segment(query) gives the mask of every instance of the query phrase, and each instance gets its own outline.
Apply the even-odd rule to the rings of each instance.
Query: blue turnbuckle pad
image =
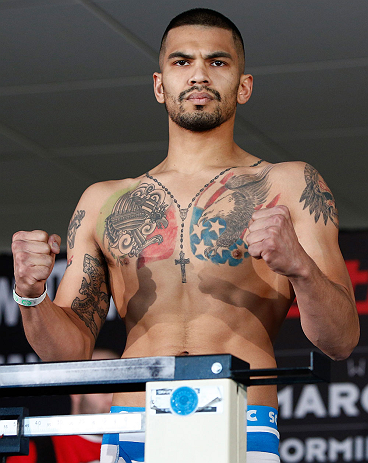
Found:
[[[196,411],[198,406],[198,396],[197,392],[193,389],[187,386],[183,386],[173,391],[170,400],[170,404],[172,412],[179,415],[184,416],[190,415]]]

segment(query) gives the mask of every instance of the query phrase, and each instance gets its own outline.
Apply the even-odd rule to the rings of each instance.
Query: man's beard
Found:
[[[206,112],[203,105],[196,105],[194,112],[186,112],[182,103],[186,94],[196,90],[200,92],[205,91],[212,94],[215,100],[216,100],[220,103],[222,99],[219,93],[215,90],[205,87],[200,87],[194,86],[187,90],[180,93],[178,100],[179,102],[179,107],[169,107],[165,99],[165,106],[171,120],[179,126],[187,130],[195,132],[203,132],[212,130],[218,127],[231,118],[235,111],[236,106],[236,102],[230,106],[224,105],[224,111],[218,104],[213,112]],[[167,97],[172,101],[176,102],[172,96]]]
[[[220,126],[224,121],[222,117],[222,111],[217,107],[214,112],[210,113],[204,111],[202,106],[197,106],[195,112],[191,113],[187,113],[179,111],[169,111],[167,107],[169,116],[174,123],[187,130],[195,132],[202,132],[211,130],[216,128]]]

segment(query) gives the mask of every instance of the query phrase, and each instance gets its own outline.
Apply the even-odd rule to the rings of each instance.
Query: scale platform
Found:
[[[146,432],[145,461],[149,463],[172,463],[173,455],[167,450],[163,451],[168,434],[176,449],[182,444],[179,454],[175,454],[175,463],[202,462],[205,455],[213,463],[240,463],[245,461],[246,449],[246,387],[258,385],[301,383],[315,383],[329,381],[330,373],[330,362],[328,358],[312,351],[309,366],[288,368],[250,369],[249,364],[229,354],[196,356],[162,357],[66,362],[38,363],[0,366],[0,397],[112,392],[146,391],[146,413],[122,414],[72,415],[41,417],[28,417],[26,408],[0,408],[0,455],[28,454],[29,437],[56,435]],[[191,446],[181,440],[175,441],[183,432],[184,428],[186,435],[191,436]],[[194,407],[187,411],[188,402]],[[181,397],[175,403],[173,397]],[[202,452],[193,451],[203,447]],[[212,442],[210,447],[205,442]]]

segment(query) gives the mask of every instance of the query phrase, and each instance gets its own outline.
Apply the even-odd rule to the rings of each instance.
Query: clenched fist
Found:
[[[45,291],[45,283],[53,268],[55,260],[55,255],[60,253],[61,238],[55,234],[49,236],[46,232],[39,230],[35,230],[30,232],[24,231],[19,231],[13,235],[12,246],[16,287],[16,292],[19,296],[33,298],[38,297]]]
[[[307,256],[299,242],[290,216],[289,209],[285,206],[280,205],[270,208],[260,209],[254,213],[248,227],[249,233],[246,239],[248,246],[248,253],[253,257],[257,259],[263,259],[270,268],[275,272],[290,277],[298,276],[306,260]]]

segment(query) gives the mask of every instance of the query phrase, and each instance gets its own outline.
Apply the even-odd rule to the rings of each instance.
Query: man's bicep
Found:
[[[334,224],[330,223],[325,224],[321,223],[310,223],[304,227],[304,231],[299,234],[299,240],[304,249],[307,253],[314,261],[323,274],[333,282],[342,286],[348,291],[350,295],[354,295],[350,279],[338,242],[338,231]]]
[[[338,212],[333,194],[324,180],[317,170],[309,164],[305,164],[301,170],[301,165],[298,166],[298,179],[295,198],[293,202],[293,210],[292,215],[294,225],[299,241],[307,253],[314,261],[322,272],[332,281],[343,286],[352,294],[352,288],[348,272],[338,244]]]

